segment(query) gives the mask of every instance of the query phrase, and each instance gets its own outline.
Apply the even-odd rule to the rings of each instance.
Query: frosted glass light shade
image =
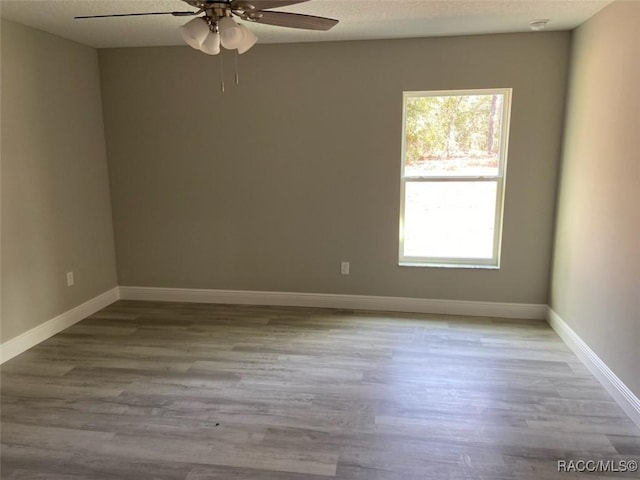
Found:
[[[218,21],[218,24],[222,46],[228,49],[235,49],[240,45],[244,37],[242,29],[229,17],[224,17]]]
[[[185,42],[193,48],[196,49],[200,49],[201,45],[205,40],[210,32],[208,22],[202,17],[198,17],[191,20],[179,28],[181,34]]]
[[[257,41],[257,36],[249,29],[243,25],[238,25],[243,34],[243,38],[241,44],[237,48],[239,54],[242,54],[249,50]]]
[[[210,32],[200,47],[200,50],[205,53],[211,55],[216,55],[220,53],[220,34],[216,32]]]

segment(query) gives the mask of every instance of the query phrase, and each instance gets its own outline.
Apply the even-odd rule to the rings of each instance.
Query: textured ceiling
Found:
[[[249,25],[262,43],[352,40],[389,38],[402,38],[529,31],[528,21],[543,18],[550,19],[547,30],[566,30],[575,28],[613,0],[405,0],[312,0],[308,2],[276,10],[323,16],[339,19],[340,23],[329,32],[317,32],[253,24]],[[140,46],[184,45],[176,28],[188,19],[168,16],[113,18],[74,20],[73,16],[159,11],[190,10],[188,5],[178,0],[0,0],[1,15],[5,18],[98,48]]]

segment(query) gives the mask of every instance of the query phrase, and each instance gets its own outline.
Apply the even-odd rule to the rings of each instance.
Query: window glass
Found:
[[[405,92],[404,99],[403,150],[401,188],[402,192],[400,223],[400,263],[422,265],[453,265],[499,267],[507,144],[511,89],[489,90],[441,92]]]

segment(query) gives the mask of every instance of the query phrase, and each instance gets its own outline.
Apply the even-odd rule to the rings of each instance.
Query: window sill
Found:
[[[461,269],[471,269],[494,270],[499,270],[501,266],[491,265],[469,264],[451,264],[420,262],[400,262],[397,264],[401,267],[409,267],[432,268],[438,268]]]

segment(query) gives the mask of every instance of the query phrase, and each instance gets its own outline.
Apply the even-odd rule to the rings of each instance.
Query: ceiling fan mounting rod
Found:
[[[214,11],[220,13],[220,12],[231,11],[231,1],[223,1],[217,0],[213,1],[209,0],[182,0],[186,3],[202,11],[207,11],[205,12]]]
[[[191,6],[199,9],[198,13],[205,12],[207,19],[210,23],[214,23],[224,17],[231,17],[235,14],[245,20],[255,21],[260,19],[263,15],[259,12],[253,4],[246,2],[211,0],[182,0]]]
[[[229,16],[228,11],[225,6],[211,5],[213,6],[208,6],[205,10],[206,15],[211,21],[216,22],[221,18],[225,16]]]
[[[186,1],[191,5],[199,9],[200,11],[205,13],[205,19],[210,26],[212,31],[217,31],[217,24],[219,20],[225,17],[233,17],[233,12],[230,3],[222,2],[218,1],[214,2],[206,1],[208,2],[198,1]]]

